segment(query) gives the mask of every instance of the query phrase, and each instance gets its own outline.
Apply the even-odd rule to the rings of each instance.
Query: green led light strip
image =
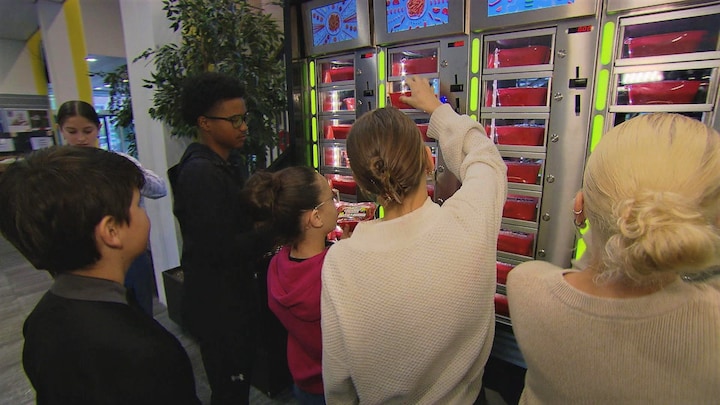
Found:
[[[319,167],[318,154],[318,150],[319,146],[317,143],[317,118],[312,116],[311,123],[311,129],[313,141],[313,145],[312,149],[313,155],[313,167],[317,170]]]
[[[385,79],[385,52],[382,50],[380,50],[377,55],[378,55],[377,61],[378,63],[378,77],[379,81],[384,81]]]
[[[478,110],[479,90],[479,79],[476,77],[472,77],[470,85],[470,102],[469,111],[474,112]]]
[[[607,105],[607,97],[609,85],[610,75],[608,69],[602,69],[598,74],[596,82],[595,95],[596,93],[595,108],[598,111],[604,111]]]
[[[315,116],[317,112],[317,97],[315,89],[311,89],[310,94],[310,103],[311,101],[310,108],[310,112],[312,116]]]
[[[613,47],[615,34],[615,22],[607,22],[603,27],[601,42],[601,53],[600,60],[602,65],[608,65],[612,60]]]
[[[386,88],[384,83],[380,83],[378,89],[378,107],[381,108],[385,107],[387,98],[386,92]]]
[[[476,75],[479,71],[480,61],[480,38],[473,38],[471,46],[471,72]]]
[[[318,142],[317,129],[317,119],[316,117],[312,117],[311,122],[312,141],[313,143],[317,143]]]
[[[315,62],[313,61],[311,61],[309,65],[310,74],[309,75],[310,87],[314,88],[315,86],[315,78],[316,80],[315,73]]]
[[[598,114],[593,117],[590,145],[590,152],[592,153],[602,137],[604,128],[604,116]]]

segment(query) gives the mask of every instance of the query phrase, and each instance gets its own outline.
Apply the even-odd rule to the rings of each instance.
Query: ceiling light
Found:
[[[98,60],[95,58],[91,57],[87,57],[84,59],[88,62],[95,62]]]

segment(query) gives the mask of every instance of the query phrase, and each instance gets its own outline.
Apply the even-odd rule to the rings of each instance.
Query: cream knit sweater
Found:
[[[506,168],[495,146],[486,136],[479,123],[466,116],[459,116],[446,104],[434,111],[427,134],[439,140],[447,166],[462,182],[462,187],[440,207],[428,199],[422,207],[409,214],[389,221],[377,220],[359,224],[351,238],[343,240],[331,247],[324,263],[322,296],[323,374],[327,404],[472,404],[480,389],[484,366],[490,352],[494,331],[495,252],[502,209],[506,194]]]
[[[566,283],[561,274],[569,272],[546,262],[533,261],[521,264],[510,272],[507,285],[514,332],[528,367],[525,386],[520,404],[720,404],[720,276],[698,284],[678,281],[653,294],[637,298],[617,299],[595,297],[579,291]]]

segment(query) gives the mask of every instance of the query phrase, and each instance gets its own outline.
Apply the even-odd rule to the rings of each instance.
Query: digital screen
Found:
[[[488,0],[488,17],[497,16],[506,14],[519,13],[541,9],[567,5],[575,3],[575,0]]]
[[[311,14],[313,31],[313,45],[318,46],[340,42],[348,40],[353,40],[358,38],[358,26],[356,10],[356,0],[346,0],[320,7],[312,9]]]
[[[428,27],[447,24],[449,22],[448,5],[449,0],[386,0],[387,30],[388,33],[400,32],[415,29],[420,29]]]

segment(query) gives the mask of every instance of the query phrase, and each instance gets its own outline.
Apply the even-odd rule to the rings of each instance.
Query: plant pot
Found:
[[[182,269],[179,267],[178,267],[164,271],[162,274],[167,304],[169,318],[182,328],[182,317],[181,313],[182,303],[182,297],[184,277]]]

